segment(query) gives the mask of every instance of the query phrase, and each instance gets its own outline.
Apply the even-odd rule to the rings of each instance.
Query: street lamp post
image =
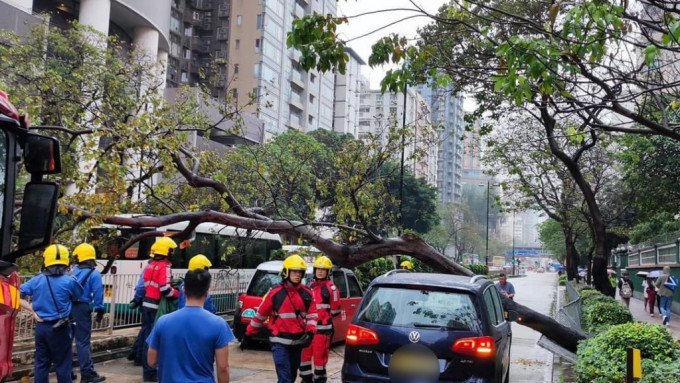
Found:
[[[513,210],[512,221],[512,265],[513,269],[512,271],[513,277],[515,274],[515,262],[516,264],[515,255],[515,213]]]
[[[485,263],[488,268],[489,265],[488,259],[489,231],[489,212],[490,190],[490,182],[491,181],[487,180],[487,194],[486,225],[486,235],[485,256]]]

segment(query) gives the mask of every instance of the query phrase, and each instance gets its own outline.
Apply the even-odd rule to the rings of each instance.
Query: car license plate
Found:
[[[392,382],[399,383],[433,383],[438,381],[440,373],[439,368],[439,361],[432,351],[423,345],[411,344],[400,348],[391,356],[388,368],[388,372]]]

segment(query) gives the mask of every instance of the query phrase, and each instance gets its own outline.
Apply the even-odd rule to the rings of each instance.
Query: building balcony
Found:
[[[305,89],[306,85],[306,76],[304,76],[298,71],[294,69],[292,69],[290,77],[290,81],[297,86],[302,89]]]
[[[183,13],[183,21],[187,23],[194,24],[200,21],[201,17],[201,16],[200,12],[187,10],[187,11]]]
[[[289,104],[300,111],[304,111],[304,103],[301,95],[294,92],[291,92],[289,98]]]
[[[230,10],[228,5],[222,4],[218,6],[218,17],[223,18],[229,17]]]
[[[191,49],[200,52],[205,53],[209,53],[211,45],[209,43],[209,38],[195,36],[191,38]]]
[[[228,34],[228,29],[224,27],[221,27],[217,29],[217,33],[216,33],[218,41],[219,40],[228,40],[229,32]]]
[[[194,8],[204,10],[212,10],[213,6],[213,1],[211,0],[191,0],[191,4]]]

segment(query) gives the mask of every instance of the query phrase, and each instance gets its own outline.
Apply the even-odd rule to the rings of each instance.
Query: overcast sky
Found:
[[[395,11],[373,14],[349,19],[349,24],[344,25],[340,30],[340,35],[343,40],[352,40],[347,45],[356,51],[367,63],[371,50],[371,46],[379,39],[392,33],[397,33],[413,39],[417,36],[417,28],[426,25],[431,19],[421,16],[408,19],[400,22],[362,38],[353,39],[394,22],[418,14],[413,11]],[[372,11],[402,8],[415,9],[414,5],[409,0],[342,0],[337,2],[338,8],[338,16],[352,16]],[[371,68],[366,64],[363,74],[370,79],[371,88],[379,88],[380,81],[384,76],[385,71],[390,68]],[[436,13],[437,9],[447,1],[444,0],[414,0],[413,2],[430,13]]]

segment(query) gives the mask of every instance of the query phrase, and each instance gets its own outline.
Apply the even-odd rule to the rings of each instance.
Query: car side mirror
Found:
[[[26,253],[24,252],[42,247],[51,242],[54,218],[56,213],[57,201],[59,194],[59,186],[57,183],[45,182],[30,182],[25,186],[21,213],[19,236],[17,252]]]
[[[521,317],[517,311],[511,310],[509,310],[504,312],[506,321],[516,322],[520,322],[521,321]]]
[[[28,133],[25,138],[24,151],[24,161],[27,172],[34,174],[57,174],[61,172],[61,167],[60,146],[59,141],[55,138],[32,133]]]

